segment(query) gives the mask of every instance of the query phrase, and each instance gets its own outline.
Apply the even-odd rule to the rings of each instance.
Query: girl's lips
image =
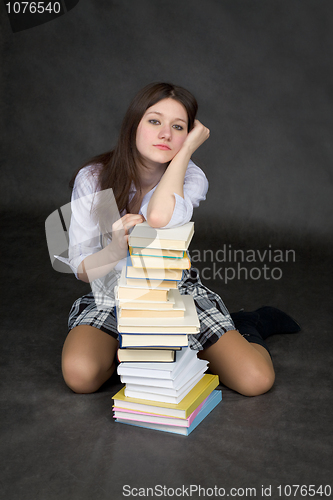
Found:
[[[168,145],[161,144],[160,144],[153,145],[159,149],[164,150],[170,150],[170,147],[166,146]]]

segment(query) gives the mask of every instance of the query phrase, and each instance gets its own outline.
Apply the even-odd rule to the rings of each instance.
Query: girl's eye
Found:
[[[160,121],[157,119],[149,119],[148,122],[154,125],[160,125]],[[184,128],[180,125],[177,124],[173,125],[173,128],[179,131],[182,131],[183,129]]]

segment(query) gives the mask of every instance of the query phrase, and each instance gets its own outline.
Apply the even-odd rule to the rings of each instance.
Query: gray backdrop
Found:
[[[12,34],[3,3],[0,7],[2,64],[1,96],[1,134],[5,147],[1,159],[1,206],[10,211],[52,211],[69,200],[68,182],[74,170],[91,156],[109,149],[114,145],[122,118],[129,102],[138,89],[152,81],[169,81],[186,87],[196,95],[199,103],[199,118],[211,131],[211,138],[199,150],[196,156],[211,182],[208,198],[197,211],[197,220],[205,222],[205,229],[222,229],[242,235],[251,229],[261,235],[279,234],[288,240],[326,242],[332,240],[332,60],[333,5],[331,0],[173,0],[166,2],[152,0],[81,0],[74,9],[54,21],[22,32]]]

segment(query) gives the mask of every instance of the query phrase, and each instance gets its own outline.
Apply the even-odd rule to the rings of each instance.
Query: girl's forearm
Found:
[[[169,164],[148,204],[147,221],[152,227],[163,227],[168,224],[171,219],[175,205],[175,199],[174,192],[184,198],[183,188],[185,175],[188,163],[192,155],[202,143],[208,139],[210,132],[200,121],[195,120],[194,126],[187,136],[180,150]]]
[[[90,282],[96,279],[106,276],[116,265],[119,261],[126,257],[128,249],[128,239],[129,229],[139,223],[144,222],[144,217],[139,214],[135,214],[127,213],[120,219],[115,222],[112,226],[112,241],[103,249],[86,257],[81,263],[78,268],[78,278],[86,282]]]
[[[88,283],[96,279],[106,276],[110,271],[114,269],[115,265],[119,262],[119,258],[117,259],[108,246],[98,252],[97,252],[86,257],[80,264],[78,268],[77,274],[79,279]]]
[[[151,227],[162,227],[168,224],[172,216],[175,204],[175,193],[182,197],[184,196],[183,188],[185,175],[188,164],[191,157],[191,153],[190,148],[183,147],[177,154],[170,163],[162,177],[149,202],[147,213],[147,221]]]

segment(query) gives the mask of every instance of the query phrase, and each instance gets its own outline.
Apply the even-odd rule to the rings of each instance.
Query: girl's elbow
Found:
[[[89,283],[90,282],[88,277],[86,273],[79,273],[78,271],[77,275],[77,279],[86,283]]]
[[[84,282],[89,283],[89,279],[85,268],[84,259],[78,266],[76,275],[79,280]]]
[[[148,215],[147,213],[147,221],[150,226],[154,228],[160,228],[165,226],[169,223],[171,219],[172,218],[167,215],[169,214],[163,214],[155,212],[153,212]]]

